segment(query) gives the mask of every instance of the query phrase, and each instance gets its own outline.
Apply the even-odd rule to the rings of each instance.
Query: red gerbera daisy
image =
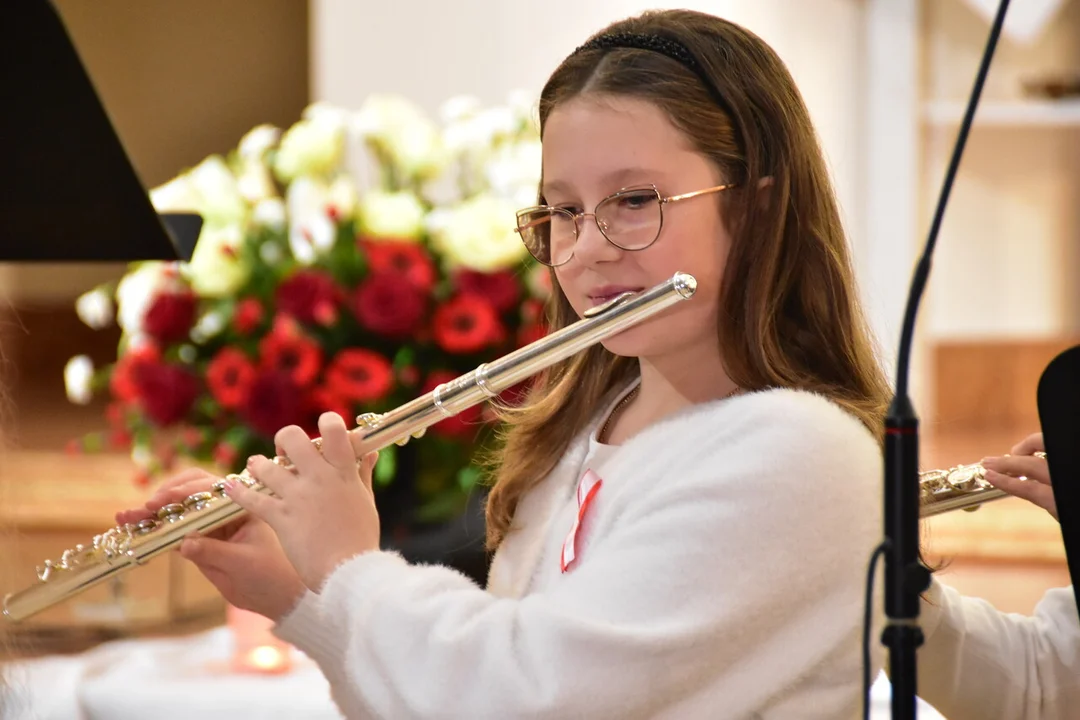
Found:
[[[285,373],[293,383],[300,387],[306,387],[316,380],[322,365],[322,350],[318,344],[293,328],[287,323],[280,323],[275,326],[274,330],[260,341],[259,348],[261,357],[260,368],[265,370],[278,371]]]
[[[359,348],[349,348],[338,353],[328,366],[326,373],[327,386],[334,393],[343,398],[361,403],[375,402],[382,399],[391,391],[393,384],[393,371],[390,362],[383,356],[375,352]]]
[[[388,241],[373,241],[361,240],[360,243],[368,259],[371,274],[385,274],[402,278],[408,283],[425,293],[431,290],[436,280],[436,274],[433,262],[422,246],[414,242]]]
[[[256,374],[255,366],[240,349],[227,347],[219,352],[209,364],[206,373],[207,383],[212,395],[223,408],[232,410],[240,406],[246,401],[248,392]]]
[[[438,345],[448,352],[462,354],[478,352],[490,344],[501,341],[506,333],[493,307],[485,298],[470,294],[461,294],[452,298],[436,310],[433,321],[434,338]]]

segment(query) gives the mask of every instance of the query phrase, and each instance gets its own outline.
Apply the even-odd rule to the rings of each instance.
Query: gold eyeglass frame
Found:
[[[733,182],[708,188],[666,197],[662,197],[656,185],[651,184],[622,188],[598,202],[591,213],[573,213],[566,209],[548,205],[538,205],[519,210],[516,214],[517,223],[514,230],[524,242],[521,232],[531,226],[528,224],[522,226],[521,219],[523,215],[540,211],[557,212],[569,216],[575,230],[574,246],[581,235],[579,221],[591,216],[605,240],[619,249],[627,252],[640,251],[652,246],[660,236],[664,222],[663,206],[672,203],[726,190],[735,187]],[[632,193],[638,193],[644,190],[651,190],[656,196],[660,209],[660,219],[655,236],[649,243],[641,247],[626,248],[613,241],[596,217],[595,211],[604,204]],[[544,262],[536,258],[538,262],[549,267],[558,267],[571,261],[574,256],[573,250],[565,262],[556,264]],[[535,256],[530,249],[530,255]]]

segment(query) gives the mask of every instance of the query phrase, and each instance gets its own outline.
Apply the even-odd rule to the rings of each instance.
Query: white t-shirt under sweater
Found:
[[[1080,716],[1080,620],[1072,587],[1049,589],[1031,616],[1001,612],[985,600],[966,596],[934,579],[919,612],[926,639],[918,654],[918,694],[950,720],[1074,720]]]
[[[495,555],[486,589],[448,567],[410,565],[394,552],[372,550],[337,567],[317,594],[308,593],[275,630],[315,660],[329,679],[335,701],[348,718],[532,718],[680,718],[792,720],[858,718],[862,708],[862,628],[867,563],[881,536],[882,457],[878,443],[863,425],[828,399],[809,393],[778,388],[695,405],[670,416],[588,461],[602,479],[578,531],[575,561],[562,573],[560,550],[577,514],[576,492],[594,433],[621,396],[613,398],[572,443],[553,471],[520,501],[511,530]],[[872,676],[881,668],[883,647],[872,641]],[[878,602],[871,638],[880,636]]]

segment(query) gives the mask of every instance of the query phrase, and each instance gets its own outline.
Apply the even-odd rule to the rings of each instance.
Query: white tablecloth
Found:
[[[331,699],[328,684],[314,663],[297,651],[290,673],[278,675],[253,675],[233,673],[229,667],[233,644],[229,630],[224,627],[181,638],[113,641],[76,656],[53,656],[13,665],[6,669],[13,708],[5,708],[4,720],[190,720],[195,719],[342,720]]]
[[[80,655],[43,658],[10,666],[6,671],[14,694],[14,712],[8,707],[3,720],[233,720],[342,720],[329,696],[329,686],[317,668],[304,654],[295,651],[293,668],[288,674],[268,676],[236,674],[228,669],[233,646],[229,631],[225,627],[182,638],[117,641],[105,644]],[[873,720],[889,720],[889,686],[882,675],[873,686]],[[922,702],[919,711],[919,720],[946,720]]]

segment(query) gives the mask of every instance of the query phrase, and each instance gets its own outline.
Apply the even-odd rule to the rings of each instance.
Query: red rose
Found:
[[[155,345],[142,345],[130,349],[118,358],[110,378],[110,389],[113,395],[122,402],[127,403],[138,401],[139,391],[134,380],[141,367],[150,364],[156,364],[160,361],[161,353]]]
[[[255,366],[241,350],[231,347],[226,347],[219,352],[209,364],[206,373],[207,384],[213,397],[224,409],[235,409],[244,403],[248,392],[256,374]]]
[[[357,289],[353,302],[353,308],[360,325],[371,331],[392,338],[407,338],[415,332],[423,320],[425,311],[425,298],[423,293],[412,285],[390,275],[372,275]]]
[[[263,370],[255,377],[241,411],[242,416],[252,429],[270,439],[282,428],[294,424],[302,424],[305,419],[305,404],[301,395],[301,390],[293,381],[287,372],[272,370]]]
[[[455,273],[454,282],[456,288],[463,293],[470,293],[487,299],[497,312],[501,313],[509,310],[517,304],[521,294],[521,287],[515,276],[510,271],[501,271],[493,273],[484,273],[473,270],[463,269]]]
[[[199,391],[199,384],[197,378],[187,370],[176,365],[155,363],[143,363],[134,375],[134,383],[137,389],[139,402],[143,410],[150,419],[159,426],[168,426],[182,419],[192,407]]]
[[[318,344],[301,333],[290,328],[289,323],[281,323],[260,342],[261,369],[284,372],[297,387],[306,387],[315,381],[321,369],[322,363],[322,350]]]
[[[264,309],[260,301],[254,298],[246,298],[238,302],[234,311],[233,322],[234,327],[239,334],[244,335],[248,335],[255,331],[263,320],[265,314]]]
[[[387,396],[393,387],[393,371],[390,362],[378,353],[359,348],[344,349],[337,354],[327,368],[326,375],[327,387],[335,394],[345,399],[361,403],[375,402]]]
[[[151,303],[144,317],[143,326],[146,333],[164,346],[187,339],[194,324],[197,307],[197,297],[191,292],[163,292],[157,294]]]
[[[330,276],[321,272],[301,269],[279,285],[275,293],[275,300],[278,311],[290,316],[303,323],[315,323],[325,326],[332,324],[337,318],[337,308],[341,293]]]
[[[479,296],[468,294],[461,294],[451,299],[436,310],[433,321],[435,339],[438,345],[448,352],[462,354],[478,352],[492,343],[500,342],[505,334],[503,327],[491,303]]]
[[[381,241],[359,241],[367,257],[371,274],[378,275],[388,275],[403,279],[408,283],[425,293],[430,292],[436,281],[436,272],[433,262],[422,246],[413,242],[379,240]]]
[[[469,436],[475,433],[480,422],[483,408],[481,404],[475,404],[465,409],[455,416],[436,423],[428,428],[435,434],[450,437],[462,437]],[[455,379],[458,375],[449,371],[441,370],[436,370],[428,375],[421,389],[421,395],[432,391],[439,385]]]

